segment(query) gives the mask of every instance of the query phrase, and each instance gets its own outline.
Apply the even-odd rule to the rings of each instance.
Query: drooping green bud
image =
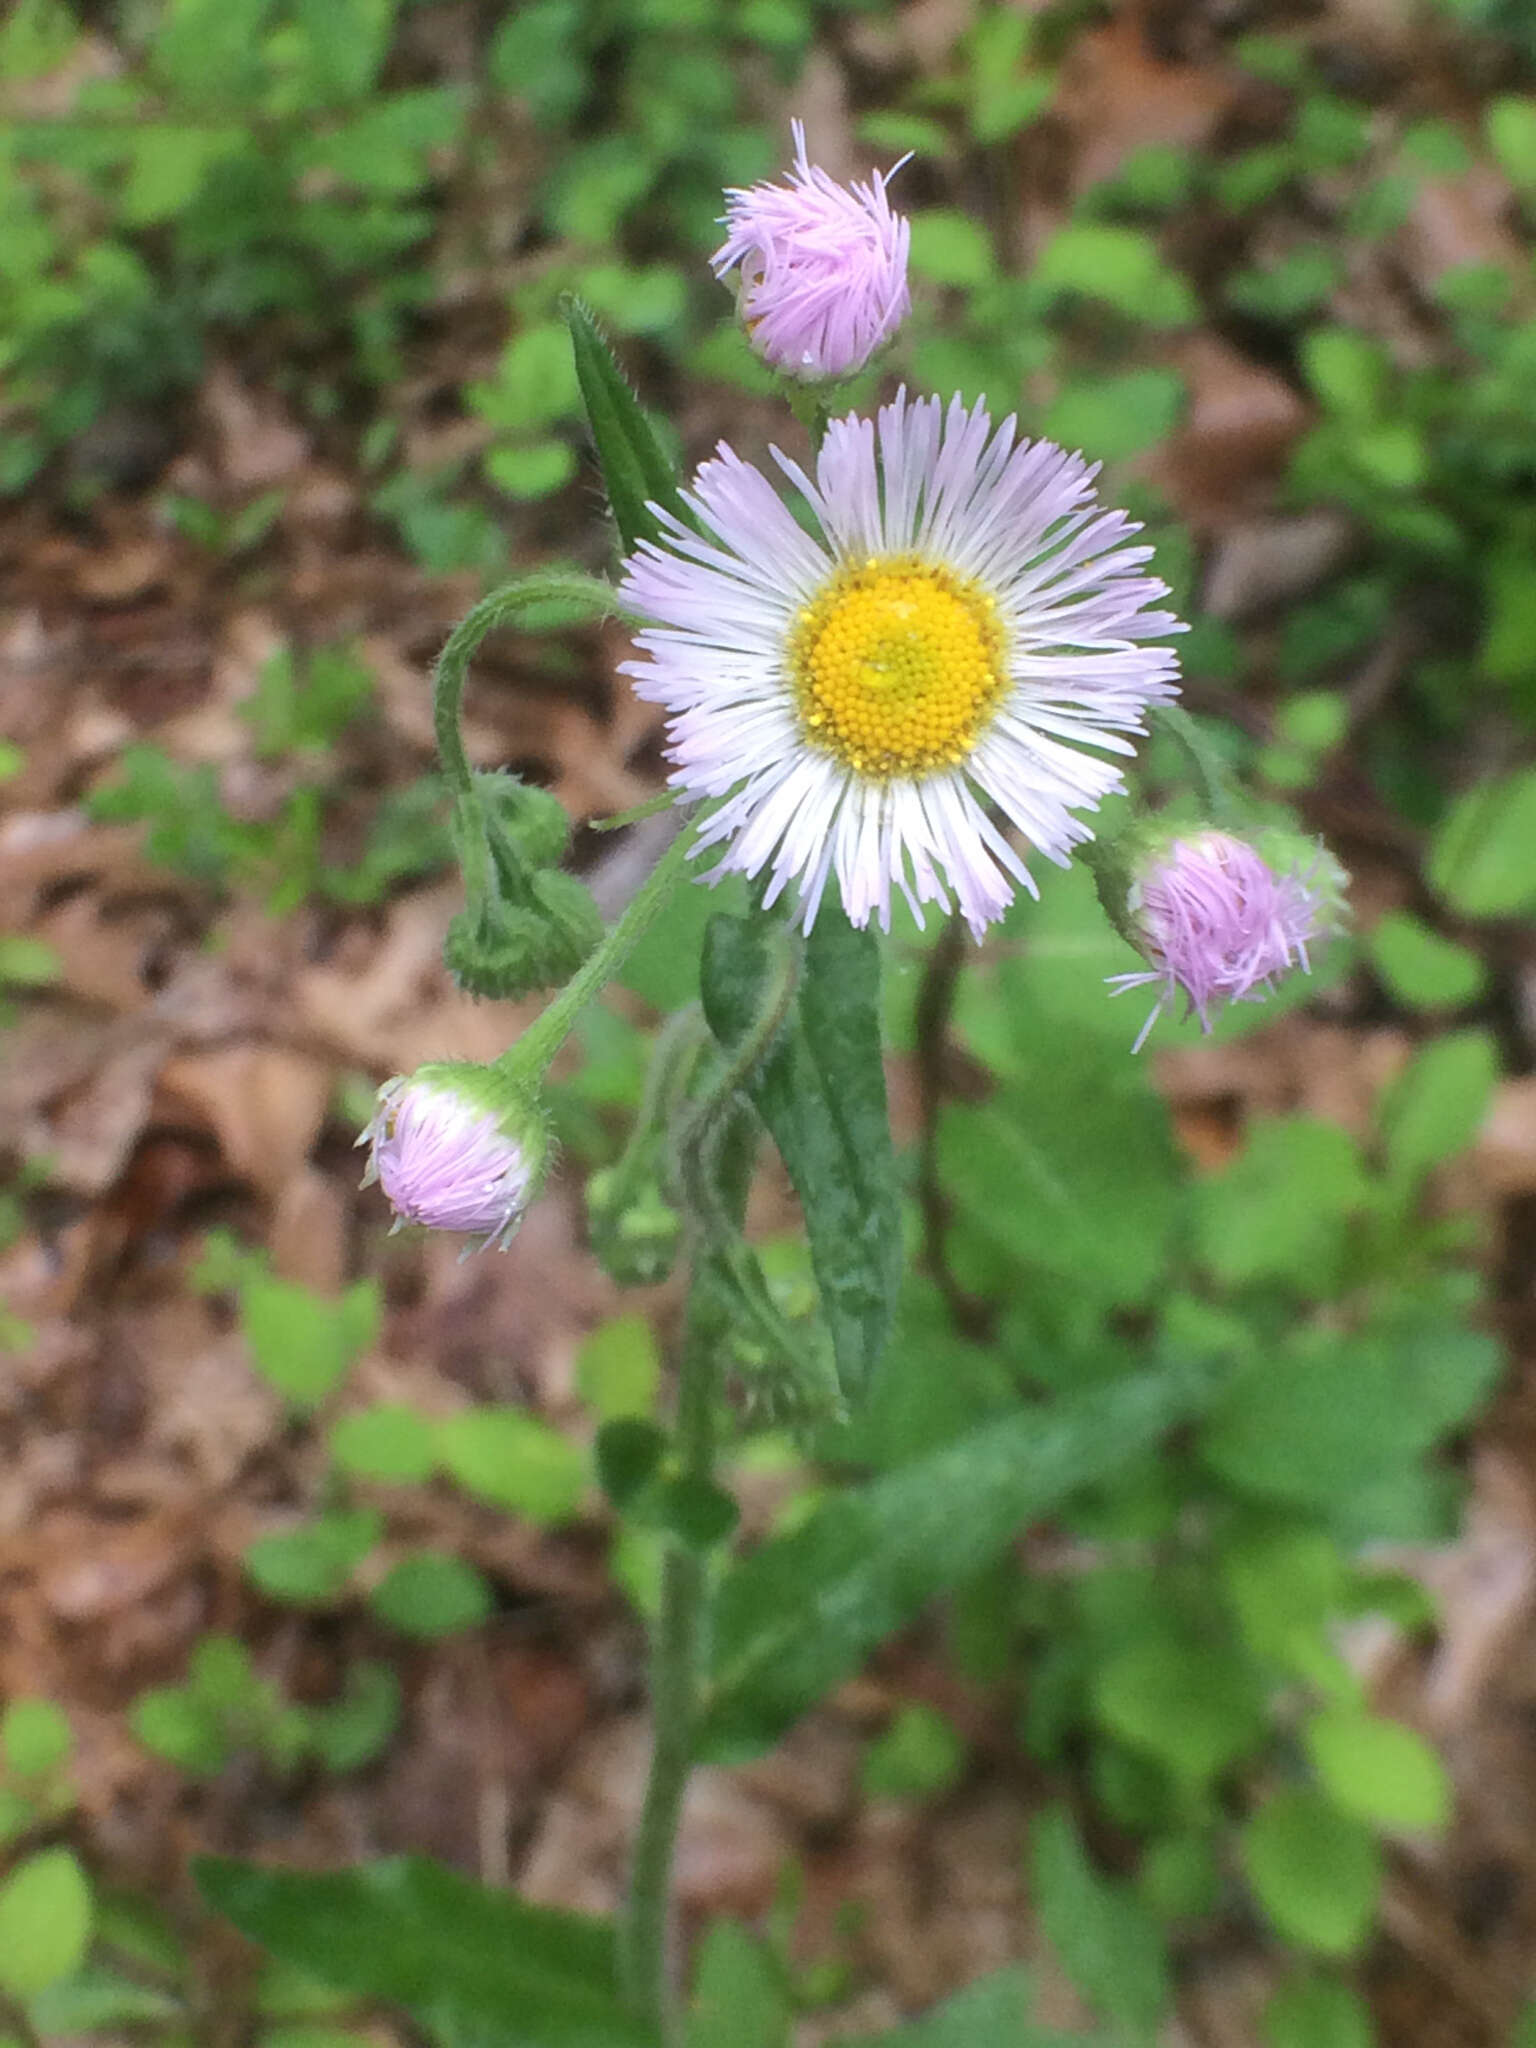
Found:
[[[526,783],[506,772],[477,771],[472,778],[475,797],[483,808],[485,822],[495,844],[496,827],[502,832],[529,866],[536,869],[556,867],[566,857],[571,841],[571,822],[561,802],[547,790]]]
[[[556,798],[505,775],[477,774],[455,808],[454,829],[465,879],[466,909],[450,920],[443,956],[457,984],[468,992],[493,999],[515,999],[565,981],[582,966],[602,938],[604,925],[585,885],[554,866],[569,846],[570,823]]]
[[[519,906],[496,896],[482,899],[478,908],[468,907],[450,920],[444,943],[444,959],[457,985],[473,995],[510,1001],[569,979],[589,957],[603,936],[603,925],[595,903],[579,879],[551,869],[535,876],[529,886],[529,903]]]
[[[664,1198],[656,1178],[631,1174],[621,1165],[600,1170],[589,1178],[586,1193],[589,1232],[593,1251],[606,1271],[620,1285],[652,1285],[664,1280],[673,1268],[681,1238],[681,1216]]]

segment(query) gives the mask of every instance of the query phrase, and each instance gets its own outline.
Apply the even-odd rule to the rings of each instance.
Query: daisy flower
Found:
[[[662,541],[641,543],[627,561],[622,596],[648,623],[635,639],[644,659],[625,665],[641,697],[666,707],[672,783],[688,798],[720,800],[699,828],[699,845],[725,848],[715,872],[768,873],[768,903],[793,883],[808,930],[831,876],[852,923],[889,925],[893,887],[913,906],[952,900],[977,936],[1033,879],[992,812],[1057,865],[1091,833],[1077,816],[1123,784],[1113,756],[1129,756],[1148,707],[1176,695],[1174,653],[1155,641],[1182,628],[1169,612],[1151,609],[1167,587],[1144,572],[1152,550],[1127,544],[1139,529],[1124,513],[1097,505],[1093,466],[1047,442],[1019,439],[1012,417],[995,429],[985,409],[902,394],[873,420],[852,414],[829,425],[811,478],[776,449],[773,458],[808,501],[816,530],[805,532],[767,477],[721,446],[684,495],[699,532],[661,511]]]
[[[1128,930],[1150,964],[1146,970],[1109,978],[1114,993],[1151,985],[1160,992],[1132,1050],[1139,1051],[1163,1010],[1183,991],[1189,1013],[1209,1032],[1213,1002],[1261,1001],[1294,966],[1310,973],[1309,946],[1327,933],[1340,874],[1320,851],[1310,874],[1294,869],[1278,873],[1248,842],[1214,829],[1174,841],[1143,864],[1126,901]]]
[[[372,1147],[363,1185],[378,1181],[396,1214],[396,1227],[405,1222],[477,1236],[504,1249],[513,1236],[541,1177],[545,1145],[535,1120],[508,1115],[505,1085],[498,1085],[494,1069],[467,1063],[435,1062],[389,1082],[379,1090],[379,1109],[357,1142]]]
[[[768,363],[794,377],[810,380],[834,379],[859,369],[894,332],[911,307],[907,279],[909,225],[889,207],[886,186],[901,164],[863,184],[844,187],[807,159],[803,124],[792,123],[796,157],[786,184],[727,189],[726,239],[710,260],[716,278],[739,268],[739,311],[754,350]]]

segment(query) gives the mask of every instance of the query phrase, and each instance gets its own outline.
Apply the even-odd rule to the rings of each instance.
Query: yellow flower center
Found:
[[[790,665],[803,732],[809,741],[864,777],[876,780],[925,774],[966,760],[1006,688],[1002,632],[993,600],[975,585],[941,568],[909,558],[884,558],[844,567],[799,618],[790,649]]]

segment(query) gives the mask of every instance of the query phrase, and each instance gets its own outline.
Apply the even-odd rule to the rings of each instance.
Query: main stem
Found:
[[[653,1637],[651,1663],[653,1750],[632,1863],[626,1911],[619,1930],[620,1979],[632,2008],[657,2028],[664,2042],[671,2039],[676,2021],[667,1962],[673,1854],[691,1765],[699,1701],[699,1682],[707,1564],[700,1553],[672,1536],[664,1554],[659,1617]],[[686,1477],[708,1482],[714,1461],[714,1366],[719,1337],[712,1315],[703,1312],[703,1291],[696,1283],[690,1298],[680,1359],[676,1435],[678,1458]]]
[[[800,965],[800,948],[787,944],[759,999],[758,1013],[687,1118],[679,1137],[681,1189],[691,1216],[693,1266],[680,1355],[675,1430],[676,1453],[684,1477],[708,1484],[713,1478],[717,1365],[731,1332],[723,1302],[731,1297],[715,1268],[730,1255],[723,1232],[740,1233],[757,1146],[758,1127],[753,1113],[740,1103],[740,1091],[776,1036],[793,998]],[[673,1856],[693,1754],[699,1712],[701,1651],[708,1592],[706,1558],[672,1534],[664,1552],[660,1612],[652,1639],[651,1684],[653,1750],[619,1936],[620,1978],[632,2011],[655,2027],[664,2045],[677,2039],[677,2015],[667,1966]]]

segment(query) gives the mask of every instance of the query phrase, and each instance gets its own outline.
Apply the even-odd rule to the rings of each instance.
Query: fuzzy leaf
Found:
[[[794,1011],[746,1086],[780,1152],[803,1208],[813,1266],[844,1397],[854,1402],[866,1394],[889,1333],[901,1276],[901,1231],[880,1042],[878,942],[870,931],[856,931],[837,907],[824,905],[809,939]],[[761,929],[748,919],[719,916],[708,927],[702,970],[703,1005],[711,1028],[724,1047],[736,1044],[756,1016],[770,956]]]
[[[516,2042],[519,2048],[652,2048],[650,2031],[622,2013],[616,1993],[611,1929],[600,1921],[533,1905],[469,1881],[424,1859],[397,1858],[321,1876],[258,1868],[220,1859],[202,1859],[196,1879],[206,1901],[276,1957],[351,1995],[388,2001],[423,2017],[430,2031],[466,2040]]]
[[[630,553],[640,538],[656,538],[662,531],[648,505],[652,501],[685,520],[689,518],[679,493],[674,469],[587,308],[576,298],[568,298],[564,308],[573,348],[578,381],[623,554]]]
[[[1135,1459],[1210,1397],[1211,1383],[1204,1373],[1183,1370],[1149,1373],[986,1424],[933,1453],[827,1502],[794,1532],[769,1541],[724,1576],[716,1608],[710,1697],[701,1750],[715,1759],[743,1758],[767,1748],[810,1706],[857,1667],[868,1651],[909,1622],[935,1596],[971,1579],[1000,1552],[1020,1528]]]

